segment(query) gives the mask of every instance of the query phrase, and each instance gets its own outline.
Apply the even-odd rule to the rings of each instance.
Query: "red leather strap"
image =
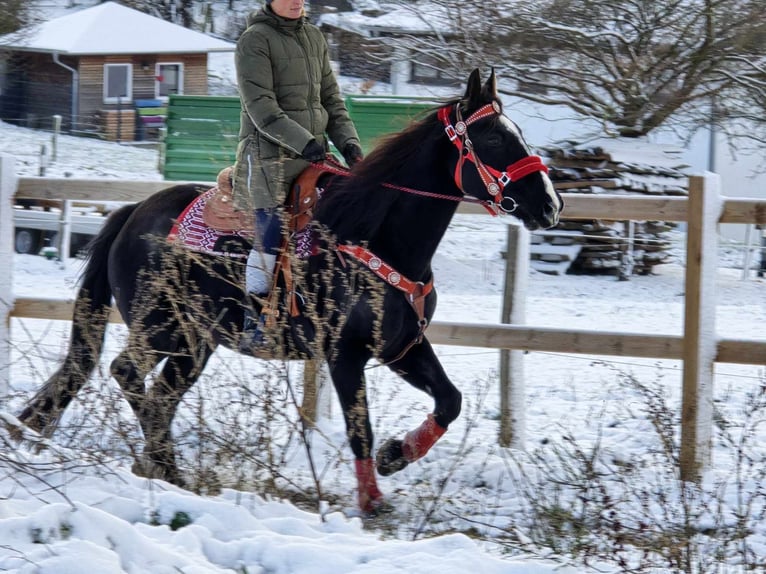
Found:
[[[483,183],[496,204],[501,204],[505,198],[501,192],[510,183],[516,181],[534,172],[548,173],[548,168],[538,155],[529,155],[507,166],[503,172],[483,163],[475,154],[472,143],[468,135],[468,126],[478,120],[500,114],[500,107],[493,102],[478,109],[465,122],[461,118],[459,103],[454,106],[456,118],[454,127],[450,117],[452,106],[447,106],[440,108],[437,115],[445,126],[445,132],[450,140],[459,152],[459,158],[455,168],[454,179],[458,187],[462,190],[462,172],[466,159],[474,164]]]
[[[356,245],[345,244],[338,246],[337,250],[350,255],[362,262],[379,277],[385,282],[409,295],[409,299],[411,303],[417,298],[424,297],[433,290],[433,279],[424,285],[422,282],[415,282],[402,275],[388,264],[366,248]]]
[[[418,344],[423,340],[424,334],[429,322],[425,315],[425,298],[433,289],[433,278],[426,283],[415,282],[403,276],[392,267],[366,248],[354,245],[345,244],[337,247],[341,261],[343,260],[339,253],[347,253],[363,263],[385,282],[405,293],[408,302],[416,313],[418,320],[418,335],[391,360],[387,360],[385,364],[390,364],[402,358],[414,344]]]

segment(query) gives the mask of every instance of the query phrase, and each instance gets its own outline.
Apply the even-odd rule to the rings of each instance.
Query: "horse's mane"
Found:
[[[430,110],[424,118],[414,121],[403,130],[381,138],[373,150],[354,169],[350,176],[333,178],[329,195],[321,203],[316,219],[329,227],[341,242],[348,241],[354,242],[371,238],[383,220],[387,212],[400,195],[394,190],[379,187],[381,183],[396,181],[404,165],[425,146],[433,145],[434,141],[443,134],[435,111],[446,105],[453,105],[460,100],[454,98]]]

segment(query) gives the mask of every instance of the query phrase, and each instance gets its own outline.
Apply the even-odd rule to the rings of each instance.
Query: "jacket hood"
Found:
[[[254,24],[263,22],[278,30],[288,31],[287,32],[299,29],[303,26],[305,19],[305,15],[293,20],[284,18],[274,13],[270,5],[267,5],[262,8],[250,13],[247,18],[247,28]]]

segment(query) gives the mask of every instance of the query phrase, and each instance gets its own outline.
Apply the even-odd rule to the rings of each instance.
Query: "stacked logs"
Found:
[[[687,195],[688,178],[683,171],[687,167],[680,158],[681,150],[675,147],[652,144],[640,139],[603,139],[585,145],[568,142],[562,145],[542,148],[554,187],[562,193],[674,195]],[[557,273],[610,273],[625,278],[632,274],[650,274],[654,266],[663,262],[669,257],[667,233],[673,224],[660,221],[607,221],[603,220],[569,221],[564,220],[554,229],[534,234],[532,241],[532,267],[541,271]]]

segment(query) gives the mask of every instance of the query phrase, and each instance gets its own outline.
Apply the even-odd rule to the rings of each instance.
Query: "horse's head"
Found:
[[[446,134],[459,151],[452,166],[456,183],[465,193],[482,200],[489,200],[500,211],[512,214],[521,220],[528,229],[548,228],[557,224],[563,205],[560,195],[555,191],[540,157],[531,154],[518,127],[502,113],[502,105],[498,97],[494,69],[486,83],[482,85],[478,68],[471,73],[464,97],[457,104],[446,106],[440,110],[438,116],[445,126]]]

